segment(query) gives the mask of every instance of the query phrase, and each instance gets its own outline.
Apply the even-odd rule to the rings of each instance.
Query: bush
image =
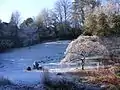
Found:
[[[74,78],[72,80],[68,80],[67,77],[64,76],[60,77],[59,76],[56,78],[51,77],[49,74],[50,74],[49,71],[45,70],[44,71],[43,83],[45,86],[46,90],[82,90],[79,88],[83,88],[77,85],[78,81],[79,81],[81,80],[77,78],[77,79],[72,77],[70,78]]]
[[[109,85],[107,89],[108,90],[120,90],[120,85],[116,86],[117,85]]]
[[[2,77],[0,77],[0,86],[3,85],[11,85],[12,83],[9,79]]]
[[[65,80],[66,79],[63,79],[55,82],[50,80],[45,83],[45,85],[47,88],[49,90],[79,90],[80,88],[73,82]],[[78,88],[79,88],[79,89],[78,89]]]
[[[113,33],[118,35],[119,33],[120,35],[120,15],[113,14],[111,19],[112,25],[113,23],[112,30]]]

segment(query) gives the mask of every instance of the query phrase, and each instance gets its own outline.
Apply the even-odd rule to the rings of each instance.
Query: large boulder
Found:
[[[65,58],[60,62],[63,63],[74,63],[81,60],[81,57],[82,59],[84,55],[85,58],[94,57],[100,57],[98,56],[103,57],[109,56],[109,52],[108,48],[104,45],[103,45],[102,41],[103,43],[102,39],[101,39],[97,36],[79,36],[76,40],[72,41],[68,46],[65,53]]]

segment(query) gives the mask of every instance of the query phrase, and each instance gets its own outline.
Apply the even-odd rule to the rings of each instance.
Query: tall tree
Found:
[[[17,11],[14,12],[13,11],[10,19],[10,23],[14,25],[19,25],[20,19],[20,13]]]
[[[59,24],[59,20],[57,15],[54,11],[53,9],[50,13],[51,23],[52,28],[53,27],[54,32],[56,36],[57,38],[58,36],[58,34],[59,30],[57,28]]]
[[[70,21],[71,13],[71,3],[73,3],[68,0],[58,0],[55,5],[55,10],[58,17],[58,19],[60,23],[61,29],[64,30],[65,33],[67,28],[66,27],[69,21]]]
[[[73,13],[72,18],[73,16],[74,25],[75,27],[79,27],[83,25],[84,25],[85,17],[86,14],[88,14],[88,12],[91,13],[94,11],[95,7],[99,7],[97,6],[101,5],[101,1],[99,0],[74,0],[73,5]]]
[[[50,10],[46,9],[43,9],[40,13],[36,18],[36,23],[40,25],[42,25],[43,23],[44,27],[48,27],[52,24],[51,23]]]
[[[36,17],[35,22],[36,26],[37,24],[38,29],[42,28],[43,26],[43,18],[41,14],[40,14]]]
[[[120,0],[105,0],[107,1],[107,5],[106,5],[108,9],[110,14],[112,13],[116,13],[119,14],[120,10]]]

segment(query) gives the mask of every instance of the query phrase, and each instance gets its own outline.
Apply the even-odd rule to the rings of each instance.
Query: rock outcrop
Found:
[[[74,63],[81,60],[83,54],[85,57],[86,58],[94,57],[109,58],[110,60],[110,55],[115,55],[113,56],[118,55],[118,56],[120,55],[119,50],[120,43],[118,42],[120,42],[120,38],[118,37],[106,37],[90,36],[79,36],[76,40],[72,41],[68,46],[65,53],[65,58],[60,62],[63,63],[72,63],[70,62]]]

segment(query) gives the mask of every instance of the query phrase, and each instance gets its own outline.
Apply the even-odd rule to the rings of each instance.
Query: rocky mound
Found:
[[[76,40],[72,41],[68,46],[65,53],[65,58],[60,62],[63,63],[71,63],[72,61],[72,63],[82,60],[80,59],[84,57],[82,56],[83,54],[85,58],[95,57],[99,57],[103,58],[107,57],[107,58],[112,54],[116,54],[115,51],[118,50],[117,53],[119,56],[120,54],[118,51],[119,51],[119,47],[116,46],[120,46],[120,38],[118,37],[114,37],[110,38],[109,36],[109,38],[103,37],[102,38],[97,36],[79,36]]]

